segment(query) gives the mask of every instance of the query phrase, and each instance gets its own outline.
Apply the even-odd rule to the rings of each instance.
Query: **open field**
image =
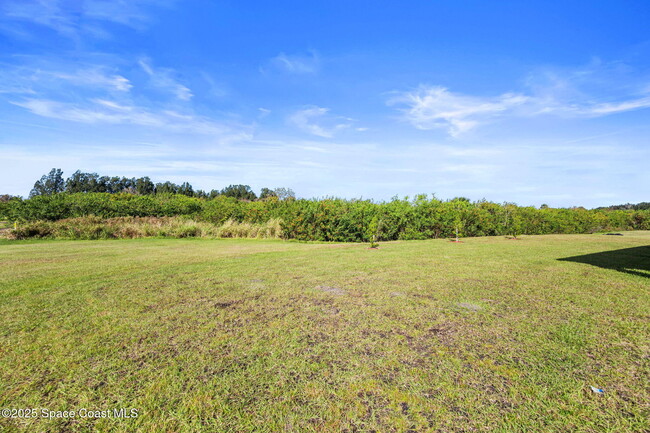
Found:
[[[626,232],[624,236],[582,235],[527,236],[518,241],[501,238],[470,238],[459,244],[438,240],[381,243],[379,250],[369,250],[365,244],[324,244],[258,240],[152,239],[101,241],[0,241],[0,407],[58,410],[137,408],[138,418],[0,418],[0,431],[59,432],[341,432],[465,432],[474,431],[525,432],[535,431],[650,432],[650,232]],[[602,396],[591,391],[590,386],[604,389]]]

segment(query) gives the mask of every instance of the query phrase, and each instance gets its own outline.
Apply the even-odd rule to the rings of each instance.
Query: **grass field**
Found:
[[[0,418],[0,431],[57,432],[484,432],[644,432],[650,429],[650,232],[625,232],[624,236],[580,235],[527,236],[518,241],[501,238],[472,238],[458,244],[440,240],[381,243],[377,251],[360,244],[326,244],[255,240],[154,239],[105,241],[0,241],[0,408],[63,410],[137,408],[136,418]],[[604,394],[593,393],[590,386],[604,389]]]

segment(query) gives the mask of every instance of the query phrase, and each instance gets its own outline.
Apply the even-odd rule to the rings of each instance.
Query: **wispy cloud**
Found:
[[[93,67],[91,68],[78,70],[71,73],[61,72],[50,72],[49,75],[56,79],[66,80],[75,85],[100,86],[110,90],[123,92],[127,92],[133,87],[128,79],[121,75],[107,72],[106,68],[100,67]],[[41,72],[42,74],[46,75],[49,73]]]
[[[178,132],[197,134],[217,135],[234,132],[231,128],[205,117],[168,110],[155,111],[139,106],[122,104],[112,100],[94,99],[85,103],[78,103],[62,102],[44,99],[27,99],[22,101],[12,101],[14,105],[22,107],[39,116],[67,121],[91,124],[123,124],[157,128]]]
[[[320,59],[318,55],[315,51],[310,51],[308,55],[289,55],[282,52],[277,56],[270,60],[269,65],[274,68],[286,72],[294,74],[312,74],[317,72],[320,68]]]
[[[103,65],[73,64],[52,60],[21,57],[21,64],[0,68],[0,97],[13,106],[22,108],[37,116],[64,121],[96,125],[128,125],[140,127],[141,132],[158,130],[193,135],[197,134],[222,138],[226,136],[232,137],[249,136],[251,127],[226,119],[217,119],[197,114],[190,104],[179,104],[175,101],[161,101],[154,98],[142,83],[142,74],[132,73],[128,75],[136,78],[135,82],[121,74],[118,69]],[[149,58],[133,62],[145,71],[148,83],[169,92],[182,101],[189,101],[193,95],[190,90],[175,80],[173,70],[153,67]],[[127,66],[126,70],[134,71]]]
[[[94,92],[104,91],[109,92],[128,93],[133,86],[129,79],[118,73],[112,68],[101,65],[74,65],[58,63],[52,64],[41,61],[31,63],[28,58],[25,64],[11,65],[1,65],[0,70],[0,93],[13,94],[63,93],[68,94],[72,88],[85,88]]]
[[[102,27],[102,23],[112,23],[140,30],[144,29],[150,21],[150,9],[154,7],[170,7],[175,0],[80,0],[76,1],[62,0],[7,0],[0,7],[5,22],[11,22],[15,24],[32,24],[49,28],[66,37],[76,37],[80,35],[106,37],[110,34]],[[20,35],[21,31],[4,26],[5,30],[10,30],[15,35]]]
[[[525,78],[524,83],[533,103],[529,110],[534,114],[544,114],[549,113],[566,116],[596,117],[650,107],[650,83],[647,76],[622,62],[604,62],[596,58],[586,65],[576,68],[545,67],[534,70]]]
[[[187,87],[179,82],[174,76],[176,74],[174,70],[167,68],[155,68],[151,65],[151,61],[144,57],[137,62],[150,78],[151,84],[156,87],[172,93],[179,99],[185,101],[189,101],[193,96],[191,90]]]
[[[159,7],[168,7],[175,2],[166,0],[86,0],[83,3],[83,15],[90,19],[114,22],[126,26],[138,29],[142,29],[151,19],[147,9],[152,6]]]
[[[500,118],[513,117],[532,117],[546,115],[587,118],[604,116],[639,109],[650,108],[650,90],[646,81],[629,79],[629,72],[624,67],[617,70],[610,65],[597,63],[588,67],[565,71],[559,71],[547,69],[532,73],[526,78],[524,91],[506,93],[490,97],[464,94],[453,92],[442,86],[421,85],[415,90],[395,93],[387,102],[389,106],[396,106],[403,114],[403,118],[417,128],[425,130],[440,128],[446,129],[449,135],[457,137],[475,128]]]
[[[201,92],[205,95],[209,95],[217,99],[222,99],[229,94],[228,86],[221,82],[217,82],[209,73],[205,71],[201,71],[199,75],[201,76],[208,86],[208,92]]]
[[[78,21],[81,14],[81,8],[78,7],[66,12],[63,7],[63,2],[59,0],[22,0],[20,1],[9,1],[5,2],[0,6],[4,17],[4,21],[11,21],[26,22],[50,28],[63,35],[69,36],[74,34],[78,26]]]
[[[650,96],[636,99],[617,103],[600,103],[587,108],[585,114],[596,116],[611,114],[633,110],[641,109],[650,107]]]
[[[328,115],[330,109],[316,106],[311,106],[297,111],[289,116],[287,120],[289,124],[293,125],[301,130],[310,134],[325,138],[332,138],[337,131],[346,129],[351,127],[353,119],[337,116],[332,116]]]
[[[457,136],[475,127],[489,118],[494,117],[528,101],[526,96],[510,93],[492,98],[484,98],[453,93],[441,86],[420,86],[417,90],[400,94],[388,100],[389,105],[395,105],[406,106],[402,110],[406,119],[418,129],[446,128],[450,135]]]

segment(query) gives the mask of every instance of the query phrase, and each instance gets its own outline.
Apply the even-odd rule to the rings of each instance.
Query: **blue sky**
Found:
[[[207,191],[238,182],[260,187],[291,187],[301,197],[341,196],[381,199],[430,192],[443,199],[458,196],[524,205],[595,206],[650,200],[650,1],[593,2],[505,1],[338,1],[70,0],[0,0],[0,193],[27,195],[35,180],[55,166],[69,175],[76,169],[110,175],[149,176],[156,181],[188,182]]]

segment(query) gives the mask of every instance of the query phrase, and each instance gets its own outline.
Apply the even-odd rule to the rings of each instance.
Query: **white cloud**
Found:
[[[129,80],[120,74],[115,73],[115,69],[100,65],[91,65],[83,64],[75,66],[59,62],[35,61],[28,57],[23,65],[3,65],[0,69],[0,93],[17,94],[60,93],[66,95],[71,93],[72,89],[82,89],[96,93],[99,91],[128,93],[133,86]]]
[[[33,88],[19,84],[15,85],[10,83],[4,82],[0,84],[0,94],[28,94],[32,95],[36,94]]]
[[[130,123],[139,125],[154,126],[164,126],[162,121],[144,110],[136,111],[131,107],[121,106],[115,103],[109,101],[97,100],[94,105],[82,107],[74,104],[42,99],[26,99],[28,100],[17,102],[13,102],[13,104],[24,108],[39,116],[83,123]]]
[[[152,85],[156,87],[170,92],[175,95],[179,100],[188,101],[194,96],[189,88],[177,81],[174,77],[175,73],[172,69],[166,68],[158,68],[154,69],[150,64],[150,59],[143,58],[138,62],[141,67],[150,78]]]
[[[11,20],[27,22],[31,22],[35,24],[51,28],[61,34],[70,36],[75,33],[78,10],[77,13],[71,11],[66,13],[62,6],[62,1],[58,0],[47,1],[45,0],[25,0],[23,1],[8,1],[2,5],[2,10],[5,20]]]
[[[288,117],[288,123],[310,134],[325,138],[332,138],[336,132],[345,129],[350,128],[352,119],[335,116],[328,116],[329,110],[330,109],[316,106],[312,106],[297,111]]]
[[[9,0],[0,5],[5,21],[20,23],[30,23],[50,28],[63,36],[76,38],[82,35],[104,38],[110,36],[101,24],[109,22],[141,30],[150,22],[149,8],[156,7],[168,7],[174,4],[174,0],[75,0]],[[20,35],[19,31],[13,30],[13,36]],[[5,30],[12,28],[4,26]]]
[[[85,0],[83,3],[83,15],[90,19],[102,21],[108,21],[134,28],[140,29],[149,21],[149,17],[144,8],[149,5],[154,5],[159,2],[137,0]],[[162,6],[164,2],[158,3]]]
[[[113,74],[109,74],[100,67],[94,67],[94,68],[78,70],[72,73],[64,73],[52,72],[51,75],[55,78],[69,81],[73,84],[77,85],[96,86],[100,86],[112,90],[123,92],[127,92],[133,87],[129,80],[121,75]]]
[[[553,115],[565,117],[599,117],[639,109],[650,108],[650,96],[646,94],[634,94],[624,97],[600,96],[601,100],[582,91],[569,81],[554,78],[547,86],[530,86],[531,93],[507,93],[493,97],[484,97],[454,93],[443,87],[422,85],[416,90],[399,93],[387,101],[389,105],[398,106],[403,114],[403,118],[418,129],[427,130],[435,128],[444,128],[452,137],[457,137],[475,128],[499,118],[510,117],[532,117],[544,115]],[[603,99],[617,99],[614,101],[603,101]]]
[[[114,101],[102,99],[96,99],[84,104],[78,104],[42,99],[27,99],[23,101],[14,101],[13,104],[24,108],[36,115],[49,118],[89,124],[126,124],[164,129],[170,131],[196,134],[219,135],[233,132],[229,127],[204,117],[165,110],[156,112],[142,107],[122,104]]]
[[[389,105],[397,105],[406,106],[402,110],[406,119],[417,128],[425,130],[435,128],[445,128],[451,136],[457,136],[475,127],[489,119],[527,102],[529,98],[523,95],[510,93],[492,98],[486,98],[456,94],[448,91],[446,88],[438,86],[420,86],[417,90],[402,93],[388,101]]]
[[[281,53],[277,56],[271,59],[270,65],[277,69],[294,74],[312,74],[317,72],[320,67],[320,59],[316,52],[312,51],[307,55],[288,55],[284,53]]]
[[[333,134],[312,121],[315,118],[321,117],[329,111],[328,109],[320,107],[314,107],[297,111],[289,117],[288,121],[295,126],[304,131],[322,137],[331,137]]]
[[[604,62],[596,58],[585,66],[574,68],[548,67],[535,69],[523,80],[532,102],[526,107],[528,115],[551,114],[567,117],[597,117],[650,107],[650,87],[647,74],[619,61]]]
[[[597,116],[611,114],[627,111],[636,110],[650,107],[650,97],[644,97],[642,98],[616,103],[604,103],[596,104],[590,107],[586,107],[583,111],[585,114],[590,115]]]
[[[208,72],[202,71],[199,74],[208,85],[209,90],[206,92],[202,92],[204,96],[208,95],[214,98],[218,99],[222,99],[227,96],[230,92],[227,85],[223,83],[215,81],[215,80]]]

